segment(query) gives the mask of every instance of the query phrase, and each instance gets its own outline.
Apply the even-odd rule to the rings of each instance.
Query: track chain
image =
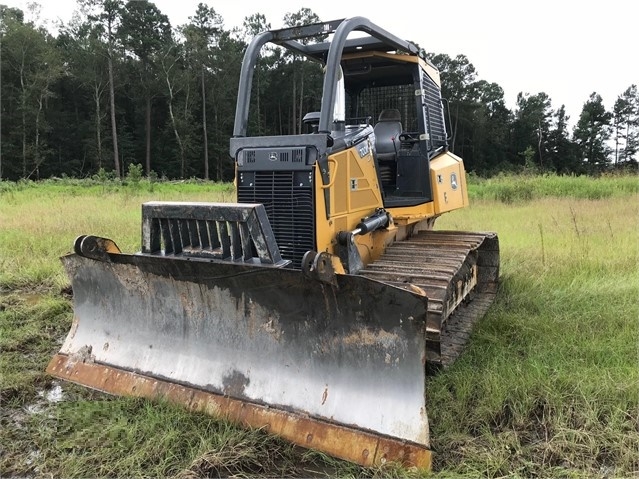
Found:
[[[424,295],[428,297],[427,342],[426,356],[430,366],[447,367],[455,361],[468,341],[474,325],[487,311],[494,299],[499,273],[499,245],[496,233],[485,233],[425,230],[406,240],[393,243],[380,258],[359,273],[363,276]]]

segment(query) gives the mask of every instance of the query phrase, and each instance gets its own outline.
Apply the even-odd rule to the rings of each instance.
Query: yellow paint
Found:
[[[339,231],[352,231],[362,219],[374,213],[376,209],[382,207],[382,199],[372,154],[370,147],[366,156],[360,157],[357,146],[337,153],[329,158],[329,187],[331,206],[331,216],[327,221],[323,192],[328,187],[322,184],[318,163],[315,171],[317,243],[318,251],[337,255],[336,238]],[[400,240],[420,230],[429,228],[432,220],[443,213],[468,206],[468,198],[464,167],[461,158],[449,152],[444,152],[430,162],[430,172],[433,201],[414,206],[387,208],[392,217],[393,221],[389,228],[379,230],[369,234],[355,236],[355,241],[362,260],[365,265],[379,258],[387,246],[395,240]]]
[[[362,219],[374,213],[377,209],[382,207],[382,197],[372,154],[372,146],[367,139],[363,144],[361,143],[347,150],[341,151],[329,157],[329,169],[330,217],[327,221],[324,197],[324,189],[318,163],[316,163],[315,180],[317,248],[319,252],[325,251],[331,254],[337,254],[336,245],[336,237],[339,231],[352,231]],[[369,235],[356,236],[356,241],[362,260],[366,263],[379,256],[384,250],[384,244],[391,233],[379,231]],[[360,151],[366,151],[365,155],[361,156]]]
[[[392,214],[394,221],[397,225],[407,225],[414,224],[426,219],[436,216],[434,206],[434,202],[430,202],[419,205],[407,207],[400,207],[388,208],[388,211]]]
[[[333,154],[328,158],[329,180],[327,186],[322,183],[319,164],[315,165],[315,180],[317,248],[318,252],[326,252],[333,255],[337,255],[336,240],[337,234],[342,231],[353,231],[361,220],[383,207],[382,196],[372,153],[373,147],[369,139],[352,148]],[[433,200],[416,206],[386,208],[393,218],[390,227],[365,235],[354,236],[362,260],[365,265],[378,258],[389,244],[396,240],[401,240],[420,230],[431,228],[435,218],[445,212],[468,206],[467,187],[462,159],[451,153],[445,152],[430,161],[430,177]],[[363,52],[344,55],[343,60],[369,59],[375,57],[398,62],[415,63],[439,86],[441,82],[439,72],[434,66],[414,55],[380,52]],[[325,189],[330,193],[330,217],[327,218],[324,197]]]
[[[430,161],[431,181],[434,203],[434,208],[435,214],[439,214],[468,206],[468,199],[464,165],[462,159],[448,151]]]
[[[393,53],[379,52],[371,51],[373,52],[368,52],[345,54],[341,57],[343,61],[347,61],[353,59],[370,58],[374,57],[385,58],[393,61],[411,63],[418,63],[423,71],[434,81],[439,88],[441,88],[440,72],[431,64],[416,56],[402,53]]]

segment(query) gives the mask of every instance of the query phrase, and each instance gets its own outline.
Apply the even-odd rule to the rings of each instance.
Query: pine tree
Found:
[[[188,60],[192,65],[194,71],[199,72],[201,104],[201,114],[203,145],[204,171],[204,178],[209,180],[209,144],[207,120],[207,90],[209,86],[208,76],[216,73],[214,68],[216,52],[219,47],[219,37],[222,31],[223,19],[213,8],[200,3],[194,16],[189,17],[189,23],[182,28],[185,39],[185,48]]]
[[[624,163],[637,163],[639,146],[639,94],[637,90],[637,86],[633,84],[624,91],[617,99],[613,108],[613,135],[615,147],[615,151],[614,162],[615,166]]]
[[[517,154],[522,155],[526,151],[534,151],[533,161],[542,171],[548,167],[544,162],[548,153],[549,146],[548,144],[552,113],[550,97],[546,93],[542,92],[532,95],[520,92],[517,97],[517,108],[515,112],[515,120],[513,125],[514,137],[514,149]],[[528,152],[525,156],[529,156]]]
[[[121,34],[125,48],[136,57],[138,61],[133,63],[133,68],[138,74],[137,88],[141,91],[144,102],[145,119],[144,123],[145,139],[145,173],[149,176],[151,169],[151,118],[152,98],[160,92],[159,86],[158,57],[162,48],[169,40],[171,36],[171,27],[167,16],[161,13],[155,5],[147,0],[129,0],[126,4],[122,14]]]
[[[570,118],[566,113],[564,104],[560,108],[553,113],[553,126],[550,131],[548,140],[549,150],[549,166],[558,173],[563,174],[570,173],[579,174],[584,172],[577,157],[576,146],[569,136],[568,127],[568,122]]]
[[[589,173],[597,173],[605,170],[609,163],[609,158],[611,150],[607,143],[611,137],[611,124],[612,114],[606,110],[600,95],[593,91],[588,100],[584,105],[577,124],[574,131],[574,138],[579,148],[579,156]]]
[[[120,42],[118,31],[121,25],[122,15],[122,0],[79,0],[79,2],[88,13],[88,19],[96,25],[96,31],[100,32],[103,40],[106,45],[110,106],[111,128],[113,148],[113,154],[114,170],[117,178],[122,178],[122,171],[119,157],[118,134],[116,113],[114,65],[117,59],[116,55]]]

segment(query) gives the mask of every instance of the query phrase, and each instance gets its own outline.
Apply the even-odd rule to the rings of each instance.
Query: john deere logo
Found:
[[[278,161],[278,156],[276,152],[271,152],[269,155],[269,160],[272,161]]]
[[[452,173],[451,176],[451,188],[455,191],[458,187],[457,177],[456,173]]]

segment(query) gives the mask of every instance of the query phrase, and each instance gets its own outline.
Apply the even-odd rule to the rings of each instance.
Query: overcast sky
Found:
[[[451,0],[408,2],[320,1],[313,3],[285,0],[272,2],[247,0],[154,0],[159,9],[168,16],[173,26],[186,23],[201,1],[214,8],[223,17],[225,29],[240,26],[245,17],[254,13],[263,13],[272,28],[282,28],[284,14],[308,7],[324,21],[361,15],[402,38],[416,42],[427,51],[451,55],[464,54],[476,68],[479,79],[497,83],[504,89],[507,106],[513,110],[518,92],[534,94],[544,91],[551,97],[553,110],[564,104],[574,126],[584,104],[592,92],[600,93],[608,110],[612,108],[615,100],[630,84],[639,84],[639,4],[632,0],[581,1],[571,0],[537,0],[524,2],[512,0]],[[76,6],[76,0],[41,0],[41,19],[69,21]],[[26,2],[22,0],[0,0],[2,4],[19,7],[26,11]]]

